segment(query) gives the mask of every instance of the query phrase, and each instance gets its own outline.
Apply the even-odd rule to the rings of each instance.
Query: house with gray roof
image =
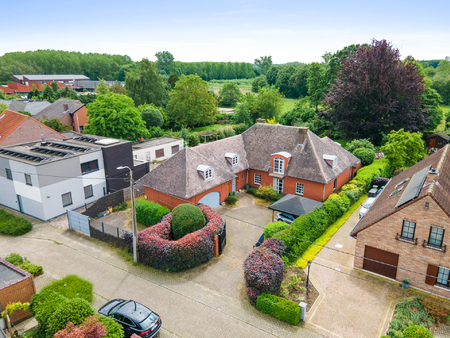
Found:
[[[0,100],[0,103],[4,103],[8,106],[10,110],[12,110],[16,112],[24,111],[28,112],[33,116],[35,115],[45,108],[51,105],[51,103],[47,101],[41,100],[33,100],[29,99],[31,100]]]
[[[401,282],[408,277],[410,285],[435,294],[450,298],[450,255],[447,251],[447,245],[450,245],[450,226],[450,145],[445,147],[394,177],[388,183],[367,212],[354,227],[350,234],[356,241],[354,268],[361,269]]]
[[[238,190],[248,185],[256,187],[263,185],[272,185],[278,193],[298,195],[317,201],[323,201],[334,191],[352,179],[361,165],[359,159],[328,138],[320,138],[307,128],[257,123],[242,134],[191,148],[186,148],[176,154],[139,180],[139,183],[145,186],[147,198],[170,208],[182,203],[202,203],[215,207],[225,200],[230,192]]]
[[[56,117],[62,124],[71,126],[75,132],[82,132],[88,120],[86,106],[78,100],[65,99],[61,98],[56,101],[50,105],[43,109],[38,113],[33,116],[35,119],[42,120],[50,120]]]

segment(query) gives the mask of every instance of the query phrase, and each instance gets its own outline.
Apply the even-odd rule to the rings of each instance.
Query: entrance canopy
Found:
[[[298,217],[302,215],[306,214],[312,211],[317,207],[322,206],[322,203],[311,199],[306,198],[301,196],[288,194],[278,201],[268,207],[270,210],[282,212],[293,215],[293,216]]]

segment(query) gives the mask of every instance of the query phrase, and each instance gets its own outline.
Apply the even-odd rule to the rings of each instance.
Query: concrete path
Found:
[[[170,274],[144,266],[132,266],[112,251],[106,244],[89,238],[84,235],[71,230],[66,230],[67,225],[62,217],[48,223],[36,224],[33,231],[21,237],[0,236],[0,256],[4,257],[13,251],[27,257],[31,262],[44,266],[45,274],[36,279],[38,290],[54,279],[59,279],[69,274],[76,274],[94,283],[94,300],[93,305],[96,309],[109,300],[115,298],[134,299],[146,305],[161,315],[163,322],[161,337],[320,337],[322,336],[306,328],[293,326],[261,313],[248,303],[245,293],[242,263],[261,233],[261,229],[231,218],[227,219],[227,246],[223,255],[213,259],[209,263],[186,272]],[[266,216],[261,216],[263,208],[258,207],[249,212],[243,205],[235,210],[256,222],[260,217],[272,217],[266,208]],[[262,226],[267,224],[266,219],[261,219]]]
[[[316,331],[331,337],[343,337],[347,338],[354,337],[379,337],[384,335],[393,312],[396,302],[412,295],[411,290],[407,291],[401,288],[399,284],[363,271],[353,269],[353,255],[355,251],[356,240],[348,235],[359,219],[359,210],[358,208],[328,243],[326,246],[343,252],[327,249],[323,249],[315,258],[311,267],[311,279],[321,295],[307,318],[307,324]]]

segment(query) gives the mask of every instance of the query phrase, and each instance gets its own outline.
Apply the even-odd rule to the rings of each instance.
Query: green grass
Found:
[[[351,142],[343,139],[335,139],[332,141],[337,142],[344,148],[346,147],[347,143]]]
[[[231,80],[212,80],[208,82],[209,88],[211,90],[217,95],[222,88],[225,83],[233,83],[237,84],[241,92],[241,93],[245,95],[246,93],[251,92],[251,86],[253,79],[235,79]]]
[[[298,100],[296,99],[283,99],[283,106],[281,114],[282,115],[289,111],[293,109],[298,102]]]
[[[32,230],[32,223],[27,220],[23,218],[17,217],[4,211],[5,210],[0,210],[0,234],[6,234],[15,236],[22,235]]]
[[[75,275],[69,275],[64,278],[60,280],[53,282],[42,289],[41,292],[45,290],[51,290],[56,292],[68,298],[73,298],[78,297],[84,299],[90,303],[92,302],[93,298],[93,287],[92,283],[82,278]]]
[[[349,210],[328,228],[323,235],[318,238],[315,243],[320,245],[310,245],[307,250],[303,253],[302,257],[297,260],[295,266],[299,267],[303,269],[307,266],[307,262],[314,259],[314,258],[322,249],[340,228],[350,217],[356,210],[364,201],[368,196],[368,194],[364,194],[362,197],[351,206]]]

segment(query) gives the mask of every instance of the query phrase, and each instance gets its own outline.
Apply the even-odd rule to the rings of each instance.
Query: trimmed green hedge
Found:
[[[65,297],[70,299],[78,297],[84,299],[90,303],[92,302],[93,298],[93,287],[92,283],[82,278],[75,275],[69,275],[64,278],[60,280],[55,281],[43,288],[41,292],[49,290],[56,292]]]
[[[382,159],[376,161],[372,164],[359,170],[353,180],[342,187],[340,192],[331,194],[321,207],[317,208],[312,212],[297,218],[290,226],[276,230],[277,226],[272,223],[269,226],[268,231],[265,231],[265,238],[273,237],[282,240],[287,247],[286,251],[293,255],[288,255],[289,260],[294,260],[297,256],[301,256],[310,246],[310,242],[314,242],[325,233],[329,226],[333,224],[340,217],[349,210],[350,206],[358,200],[360,196],[370,188],[373,177],[389,176],[392,170],[389,163],[386,159]],[[302,239],[300,241],[294,238]]]
[[[162,206],[152,201],[140,200],[135,202],[136,214],[136,220],[141,223],[145,224],[147,226],[152,226],[160,222],[161,218],[165,215],[171,211],[166,207]]]
[[[236,203],[238,199],[236,196],[228,196],[226,200],[227,205],[228,204],[232,204],[232,205],[236,204]]]
[[[6,234],[15,236],[22,235],[32,230],[32,223],[27,220],[10,214],[3,210],[0,210],[0,234]]]
[[[5,260],[14,265],[26,271],[36,277],[43,274],[44,273],[43,268],[42,266],[35,265],[28,261],[26,257],[24,258],[20,255],[16,253],[11,253],[10,255],[5,258]]]
[[[257,188],[251,187],[248,189],[247,188],[247,193],[251,194],[255,196],[257,196],[257,190],[258,192]]]
[[[257,299],[256,308],[262,312],[294,325],[298,325],[300,319],[301,313],[301,309],[298,304],[280,297],[274,295],[262,293]]]
[[[172,214],[172,227],[173,239],[177,240],[204,227],[206,223],[206,220],[201,209],[197,206],[189,204],[181,204],[173,209]]]

